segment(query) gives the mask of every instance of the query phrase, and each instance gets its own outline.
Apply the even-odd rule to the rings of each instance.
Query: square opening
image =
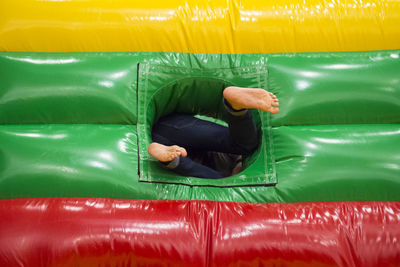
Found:
[[[270,113],[252,110],[254,120],[260,131],[260,144],[256,151],[244,161],[244,170],[236,175],[218,179],[211,179],[181,176],[166,168],[148,154],[147,147],[152,143],[151,132],[153,124],[162,116],[175,112],[194,114],[199,118],[213,121],[224,125],[222,95],[224,88],[231,85],[242,87],[260,88],[267,89],[267,70],[266,65],[224,69],[193,69],[151,64],[138,65],[137,93],[138,101],[138,121],[137,125],[138,137],[139,181],[165,183],[181,184],[193,186],[205,186],[228,187],[238,186],[273,185],[277,183],[270,122]]]

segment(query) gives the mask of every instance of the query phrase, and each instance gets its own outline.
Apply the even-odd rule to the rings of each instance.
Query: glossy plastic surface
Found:
[[[64,125],[50,125],[0,126],[1,162],[0,193],[1,198],[76,196],[110,197],[148,199],[194,199],[247,202],[282,202],[360,200],[399,200],[399,178],[398,161],[399,157],[400,129],[399,125],[376,125],[279,127],[272,130],[278,180],[278,184],[272,187],[252,186],[230,188],[192,187],[173,184],[144,183],[138,181],[136,132],[132,126]]]
[[[237,54],[242,53],[353,51],[399,49],[400,39],[400,4],[398,0],[337,1],[323,0],[271,0],[267,1],[253,0],[240,1],[236,0],[194,0],[190,1],[176,0],[169,1],[155,0],[148,1],[110,0],[89,1],[85,0],[5,0],[0,2],[0,51],[69,52],[100,52],[123,51],[156,52],[223,53]]]
[[[272,125],[361,124],[400,123],[400,82],[398,77],[400,72],[400,50],[386,51],[339,53],[309,53],[242,55],[189,54],[175,53],[0,53],[0,104],[0,124],[73,123],[87,123],[136,124],[137,120],[136,88],[137,84],[137,63],[150,63],[163,66],[199,69],[205,72],[236,68],[266,66],[268,73],[267,89],[273,92],[279,97],[281,104],[281,111],[272,117]],[[157,79],[178,79],[181,74],[165,75]]]
[[[133,86],[136,82],[136,65],[127,54],[105,54],[98,55],[89,53],[85,55],[75,53],[61,54],[45,54],[31,53],[27,54],[9,53],[0,54],[0,85],[1,91],[0,124],[8,123],[15,124],[60,123],[67,123],[71,124],[84,123],[121,124],[136,124],[136,93]]]
[[[211,200],[249,202],[287,202],[365,200],[400,200],[399,160],[400,156],[400,79],[400,51],[378,51],[373,52],[246,55],[183,54],[175,53],[0,53],[0,102],[0,198],[75,196],[150,199],[172,199]],[[137,109],[150,110],[146,107],[137,105],[137,62],[191,69],[195,72],[231,68],[266,66],[269,72],[266,87],[280,98],[281,112],[272,116],[271,140],[272,150],[275,159],[277,182],[276,186],[251,186],[231,188],[193,187],[171,184],[139,183],[138,167]],[[110,74],[115,75],[115,96],[118,100],[113,103],[109,89],[95,85]],[[114,105],[101,105],[105,102],[87,101],[97,96]],[[90,90],[83,90],[78,94],[80,88],[87,88],[89,80],[92,86]],[[57,97],[58,87],[62,88],[63,96]],[[37,63],[46,60],[47,68]],[[60,112],[63,106],[68,107],[64,113]],[[121,114],[130,114],[128,120]],[[175,79],[164,75],[162,79]],[[77,61],[71,64],[67,59]],[[151,75],[154,79],[162,76]],[[246,78],[241,85],[246,86]],[[72,85],[65,88],[64,83]],[[83,125],[68,124],[73,122]],[[75,102],[80,105],[71,106]]]
[[[400,202],[351,202],[263,204],[215,202],[203,201],[152,201],[85,198],[39,198],[30,199],[0,200],[0,266],[111,266],[310,266],[398,266],[400,259],[399,226]]]
[[[15,125],[11,126],[2,126],[0,132],[2,169],[0,179],[2,185],[0,191],[9,197],[42,196],[52,192],[59,196],[70,196],[72,188],[74,196],[90,195],[87,190],[94,190],[98,196],[104,196],[114,190],[127,197],[137,181],[137,148],[136,144],[137,138],[134,127],[127,125],[32,125]]]
[[[400,199],[400,50],[338,53],[333,52],[400,49],[400,2],[396,0],[349,1],[291,0],[208,1],[204,0],[183,1],[77,0],[0,0],[0,51],[21,51],[25,53],[0,52],[0,198],[23,198],[19,199],[0,199],[0,266],[320,266],[398,266],[400,261],[399,229]],[[146,157],[141,126],[149,127],[143,114],[156,113],[143,99],[150,99],[138,84],[138,63],[148,63],[219,75],[233,69],[266,67],[269,73],[267,83],[239,77],[232,81],[243,86],[258,86],[273,92],[280,98],[281,111],[278,115],[259,117],[269,151],[268,158],[258,157],[241,177],[245,181],[252,175],[259,179],[269,172],[261,162],[274,160],[274,186],[219,187],[149,183],[156,179],[151,172],[146,183],[140,181],[142,161]],[[153,86],[175,78],[152,73],[147,80]],[[207,104],[214,103],[213,93],[206,89],[200,97],[192,97]],[[207,200],[217,201],[158,201],[109,199],[113,198]],[[247,202],[297,202],[308,201],[314,203],[227,203],[220,200]],[[304,54],[264,54],[273,52],[313,52]],[[158,103],[170,103],[168,93]],[[251,167],[259,171],[260,177],[249,171]],[[101,53],[63,53],[97,51]],[[186,101],[185,108],[191,108],[190,101]],[[59,53],[32,53],[28,52],[63,52]],[[366,200],[370,202],[345,202]]]
[[[276,55],[269,60],[269,88],[278,93],[282,103],[279,114],[272,117],[274,126],[286,125],[353,124],[367,124],[400,123],[400,83],[399,79],[400,67],[400,55],[398,50],[393,52],[389,51],[366,53],[336,53],[332,53]]]

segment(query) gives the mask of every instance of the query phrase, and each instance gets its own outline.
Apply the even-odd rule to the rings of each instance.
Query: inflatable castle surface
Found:
[[[400,2],[396,0],[248,0],[174,0],[168,1],[92,0],[1,0],[0,9],[0,266],[266,266],[400,266]],[[230,85],[259,88],[273,92],[280,100],[280,112],[276,114],[252,111],[261,135],[259,148],[244,162],[245,170],[235,175],[220,180],[178,176],[161,167],[147,152],[152,126],[161,116],[174,112],[197,114],[202,118],[224,124],[221,108],[221,90]],[[216,118],[205,117],[210,111]]]

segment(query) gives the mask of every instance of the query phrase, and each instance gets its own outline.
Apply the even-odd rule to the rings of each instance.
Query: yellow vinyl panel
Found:
[[[248,0],[244,1],[226,0],[174,0],[170,1],[152,0],[144,1],[122,0],[0,0],[0,51],[76,52],[107,51],[181,52],[204,53],[262,53],[285,52],[350,51],[400,49],[400,0],[394,0],[267,0]]]

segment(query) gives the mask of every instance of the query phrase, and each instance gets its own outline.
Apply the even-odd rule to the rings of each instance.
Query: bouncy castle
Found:
[[[396,0],[214,0],[135,1],[131,0],[1,0],[0,5],[0,267],[81,266],[400,266],[400,2]],[[261,136],[259,148],[244,162],[244,171],[230,177],[219,179],[205,179],[179,176],[161,167],[147,152],[152,126],[161,116],[174,112],[194,113],[203,119],[225,124],[221,111],[221,91],[229,85],[266,89],[280,98],[280,112],[276,114],[252,111]]]

